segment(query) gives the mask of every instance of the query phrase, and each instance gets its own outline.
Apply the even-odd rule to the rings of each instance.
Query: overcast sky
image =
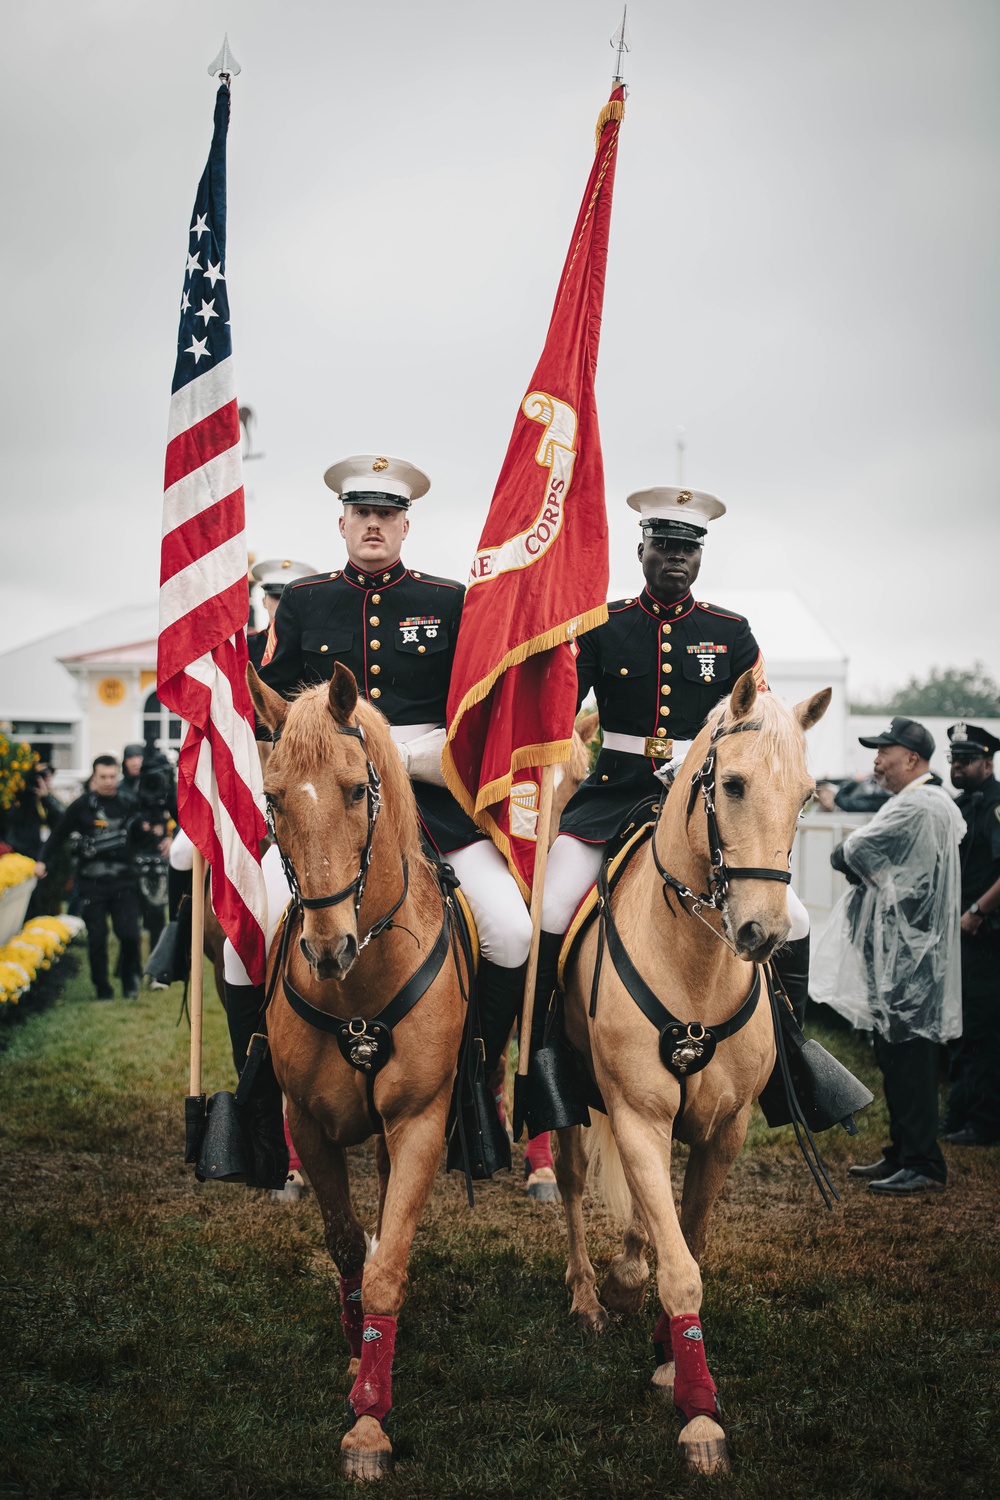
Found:
[[[432,492],[415,506],[407,556],[413,567],[465,578],[517,409],[539,353],[612,73],[618,0],[437,0],[172,0],[52,0],[5,6],[0,98],[6,352],[3,380],[4,649],[112,606],[156,595],[166,420],[191,206],[210,140],[214,85],[205,72],[226,31],[244,72],[234,82],[229,151],[229,284],[239,399],[257,409],[259,460],[247,466],[249,548],[334,567],[342,555],[323,469],[351,452],[383,451],[414,461],[432,476]],[[676,429],[686,429],[685,483],[717,493],[730,513],[713,527],[696,594],[725,603],[726,587],[795,587],[850,656],[854,692],[980,656],[998,676],[998,221],[1000,6],[982,0],[629,0],[628,108],[620,142],[598,386],[615,582],[634,587],[637,528],[623,497],[634,488],[677,481]]]

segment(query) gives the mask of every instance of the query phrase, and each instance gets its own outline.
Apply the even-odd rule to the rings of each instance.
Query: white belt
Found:
[[[683,760],[693,742],[689,740],[637,736],[605,731],[603,735],[603,748],[636,755],[666,760]]]
[[[433,723],[411,725],[390,725],[392,738],[397,744],[406,743],[442,726]]]

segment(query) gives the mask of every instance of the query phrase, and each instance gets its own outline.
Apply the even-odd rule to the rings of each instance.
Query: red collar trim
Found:
[[[638,602],[643,610],[660,623],[672,623],[690,613],[696,606],[690,592],[681,599],[671,604],[665,604],[655,599],[650,593],[648,588],[644,588]]]

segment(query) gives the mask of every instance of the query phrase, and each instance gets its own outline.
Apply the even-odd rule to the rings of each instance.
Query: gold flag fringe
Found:
[[[595,134],[595,154],[600,148],[601,137],[605,126],[612,121],[621,122],[624,117],[624,101],[619,99],[611,99],[604,105],[597,119]]]

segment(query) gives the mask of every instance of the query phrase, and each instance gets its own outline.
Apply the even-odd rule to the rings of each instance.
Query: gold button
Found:
[[[378,664],[374,664],[369,668],[370,674],[374,675],[378,675],[380,672],[380,667]]]
[[[340,576],[339,571],[338,570],[331,573],[330,576],[331,579],[335,579]]]
[[[419,580],[422,576],[420,572],[413,570],[411,576]],[[388,574],[384,576],[387,578],[390,576]]]
[[[672,666],[668,663],[664,663],[662,669],[664,673],[668,674],[672,672]]]
[[[328,646],[324,643],[320,648],[321,653],[326,653],[328,650]]]
[[[656,729],[656,736],[666,736],[666,730],[663,726]]]
[[[620,670],[620,675],[624,676],[628,674],[628,669],[623,666]]]
[[[381,695],[380,689],[376,688],[372,688],[370,692],[370,697],[374,699],[379,699]]]
[[[664,642],[662,646],[663,653],[670,653],[672,649],[672,645],[668,642]]]
[[[369,625],[377,627],[380,623],[380,618],[374,614],[373,616],[369,617]]]
[[[377,651],[380,647],[380,642],[377,640],[373,640],[369,643],[371,649]]]
[[[662,696],[667,696],[671,693],[671,689],[670,685],[664,684],[660,690]]]
[[[664,717],[669,716],[670,710],[668,706],[662,706],[660,709],[660,716]]]
[[[662,627],[662,632],[665,636],[671,634],[672,628],[670,624],[664,624]]]
[[[425,654],[427,648],[423,645],[418,645],[418,654]]]
[[[626,605],[631,605],[635,602],[633,598],[629,598],[625,600]]]
[[[609,779],[608,775],[604,774],[601,778],[602,782],[606,783]]]
[[[372,603],[376,605],[380,603],[381,598],[380,594],[377,593],[372,595]]]

